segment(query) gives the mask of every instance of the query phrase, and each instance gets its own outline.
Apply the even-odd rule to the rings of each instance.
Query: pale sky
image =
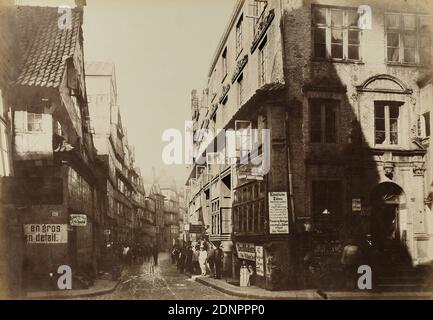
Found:
[[[193,88],[202,89],[205,85],[209,67],[214,53],[235,4],[234,0],[87,0],[84,21],[84,49],[85,59],[89,61],[103,61],[114,62],[116,66],[118,93],[118,103],[121,109],[123,125],[127,130],[129,143],[136,147],[136,163],[141,168],[143,175],[151,176],[152,167],[163,168],[168,175],[174,175],[180,183],[188,173],[183,166],[165,166],[161,158],[162,150],[166,143],[162,142],[161,137],[164,130],[170,128],[180,128],[183,133],[184,121],[190,119],[190,93]],[[63,0],[19,0],[20,4],[45,5],[73,5],[75,1]]]

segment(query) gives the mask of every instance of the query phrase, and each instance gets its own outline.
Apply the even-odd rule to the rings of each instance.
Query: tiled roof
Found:
[[[50,7],[18,6],[17,11],[18,40],[23,54],[22,65],[16,84],[20,85],[46,87],[58,87],[61,83],[66,65],[66,59],[73,56],[80,36],[82,19],[82,11],[79,9],[72,9],[71,28],[60,28],[58,24],[62,14],[58,12],[58,8]]]

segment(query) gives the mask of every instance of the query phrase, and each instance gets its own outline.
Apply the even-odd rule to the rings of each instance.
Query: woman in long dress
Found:
[[[207,261],[207,257],[208,255],[206,250],[204,246],[201,246],[200,249],[199,258],[199,262],[202,275],[202,276],[206,276],[207,272],[207,266],[206,268]]]

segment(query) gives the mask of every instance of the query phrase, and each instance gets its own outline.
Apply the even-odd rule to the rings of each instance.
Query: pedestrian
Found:
[[[186,248],[182,248],[179,252],[179,254],[177,262],[177,269],[179,273],[184,273],[185,268],[186,254]]]
[[[152,251],[152,253],[155,267],[156,266],[158,265],[158,257],[159,251],[157,246],[155,244]]]
[[[224,258],[224,253],[222,249],[222,245],[220,243],[215,250],[214,255],[215,276],[216,279],[221,279],[222,277],[223,262]]]
[[[199,256],[200,252],[200,247],[197,245],[196,245],[193,252],[192,259],[192,270],[194,275],[200,274]]]
[[[215,249],[211,243],[209,246],[209,248],[207,262],[208,267],[210,271],[210,275],[214,277],[216,276],[215,271]]]
[[[353,238],[349,238],[346,245],[343,250],[341,261],[343,267],[344,273],[345,288],[351,290],[355,289],[355,285],[357,277],[357,269],[359,261],[359,248]]]
[[[177,262],[177,260],[179,252],[176,246],[174,246],[171,253],[171,258],[172,264],[176,264]]]
[[[189,245],[187,248],[186,252],[185,269],[186,273],[192,274],[193,270],[193,261],[192,263],[193,255],[193,251],[191,246]]]
[[[199,256],[198,258],[202,276],[206,276],[207,274],[207,262],[208,254],[204,245],[203,244],[200,248]]]
[[[124,244],[123,247],[122,255],[122,259],[123,265],[128,265],[129,263],[130,247],[128,245]]]

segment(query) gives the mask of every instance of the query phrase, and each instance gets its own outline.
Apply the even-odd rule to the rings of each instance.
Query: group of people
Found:
[[[221,279],[222,275],[224,254],[221,243],[215,246],[207,241],[201,241],[194,246],[188,245],[184,246],[181,248],[176,247],[178,246],[173,247],[171,254],[172,264],[176,264],[177,268],[180,273],[187,273],[195,275],[201,274],[203,276],[212,276],[218,279]]]
[[[150,246],[138,243],[132,245],[124,244],[122,247],[122,263],[125,265],[140,265],[149,261],[153,257],[154,261],[154,265],[158,264],[158,250],[157,246]]]
[[[127,243],[117,243],[111,242],[106,244],[106,252],[105,252],[108,265],[108,269],[111,269],[113,279],[118,279],[121,274],[122,268],[126,266],[141,265],[145,262],[149,262],[152,257],[154,266],[158,265],[158,260],[159,248],[155,245],[150,246],[138,243],[131,245]]]

